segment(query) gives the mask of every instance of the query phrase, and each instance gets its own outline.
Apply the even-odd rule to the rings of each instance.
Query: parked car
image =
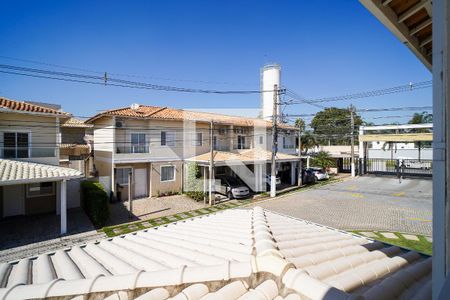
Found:
[[[318,180],[315,174],[312,169],[303,169],[302,172],[302,180],[303,184],[315,184],[317,181]]]
[[[270,174],[266,174],[265,179],[266,180],[264,180],[266,184],[267,190],[270,190],[271,182],[271,176]],[[276,183],[276,187],[278,187],[281,183],[281,178],[278,176],[277,175],[275,179]]]
[[[319,180],[325,180],[329,179],[329,174],[324,170],[320,168],[310,168],[310,169],[314,174],[318,181]]]
[[[219,176],[215,178],[217,179],[215,189],[217,193],[227,196],[229,199],[240,198],[244,198],[249,196],[250,192],[248,187],[239,179],[235,177],[229,176]]]

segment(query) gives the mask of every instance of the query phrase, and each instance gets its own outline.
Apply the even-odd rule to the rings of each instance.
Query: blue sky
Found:
[[[394,86],[431,79],[431,74],[405,46],[400,42],[356,0],[324,1],[115,1],[3,1],[0,5],[0,56],[12,57],[114,74],[129,74],[137,77],[120,76],[124,79],[174,86],[230,90],[259,88],[259,69],[266,62],[276,62],[282,65],[282,84],[308,98],[324,97]],[[238,113],[238,109],[257,109],[260,102],[258,95],[209,95],[139,90],[62,82],[0,74],[0,95],[13,99],[60,103],[66,111],[78,116],[90,116],[101,110],[124,106],[134,103],[185,108],[224,109]],[[431,88],[418,91],[352,101],[358,108],[364,108],[431,105]],[[0,63],[81,73],[77,71],[18,61],[0,57]],[[316,108],[306,105],[290,106],[285,112],[300,114],[316,112]],[[347,107],[350,101],[332,103],[336,106]],[[407,115],[413,113],[401,112],[394,115]],[[391,122],[396,120],[382,120],[377,122]]]

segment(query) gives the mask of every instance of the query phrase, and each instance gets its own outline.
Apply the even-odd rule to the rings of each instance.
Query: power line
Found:
[[[404,85],[381,89],[378,89],[370,91],[361,92],[350,94],[345,95],[328,97],[321,98],[303,99],[305,98],[296,99],[293,97],[295,99],[281,103],[287,105],[300,104],[305,104],[305,103],[313,105],[319,103],[331,102],[349,100],[355,99],[359,99],[371,97],[375,97],[390,94],[401,93],[421,89],[428,88],[432,87],[432,80],[415,83],[411,83]]]
[[[256,90],[224,90],[202,89],[178,87],[174,86],[160,85],[148,83],[131,81],[102,76],[98,76],[81,74],[55,71],[7,65],[0,64],[0,69],[5,69],[11,71],[0,71],[2,73],[48,79],[73,82],[110,86],[121,87],[144,89],[177,92],[194,93],[217,94],[259,94],[267,92],[273,92],[273,90],[264,91]]]
[[[237,83],[221,81],[213,81],[197,80],[187,79],[173,78],[154,76],[145,75],[127,74],[122,73],[106,72],[107,74],[119,77],[141,78],[145,79],[160,80],[168,81],[189,82],[198,83],[213,84],[236,85],[251,85],[247,83],[244,84],[243,82]],[[0,55],[0,58],[17,61],[35,64],[42,65],[64,69],[84,72],[96,74],[104,74],[105,72],[98,71],[82,68],[68,66],[62,65],[33,60],[18,58],[7,56]]]

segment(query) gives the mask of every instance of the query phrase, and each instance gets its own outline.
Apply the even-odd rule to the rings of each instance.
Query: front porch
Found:
[[[0,219],[8,217],[31,215],[51,212],[59,215],[60,223],[59,229],[61,235],[67,234],[67,211],[68,207],[80,206],[78,197],[78,203],[68,202],[68,194],[75,195],[79,194],[79,185],[69,185],[68,182],[72,179],[82,178],[82,173],[76,170],[57,166],[5,159],[0,159]],[[68,192],[68,189],[74,190]]]

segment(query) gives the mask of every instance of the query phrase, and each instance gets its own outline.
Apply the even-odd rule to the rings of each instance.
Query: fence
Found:
[[[413,176],[422,177],[432,177],[432,160],[422,160],[400,159],[359,159],[359,165],[361,172],[358,174],[362,175],[366,174],[387,175],[393,175],[398,177],[402,176],[403,177]]]

